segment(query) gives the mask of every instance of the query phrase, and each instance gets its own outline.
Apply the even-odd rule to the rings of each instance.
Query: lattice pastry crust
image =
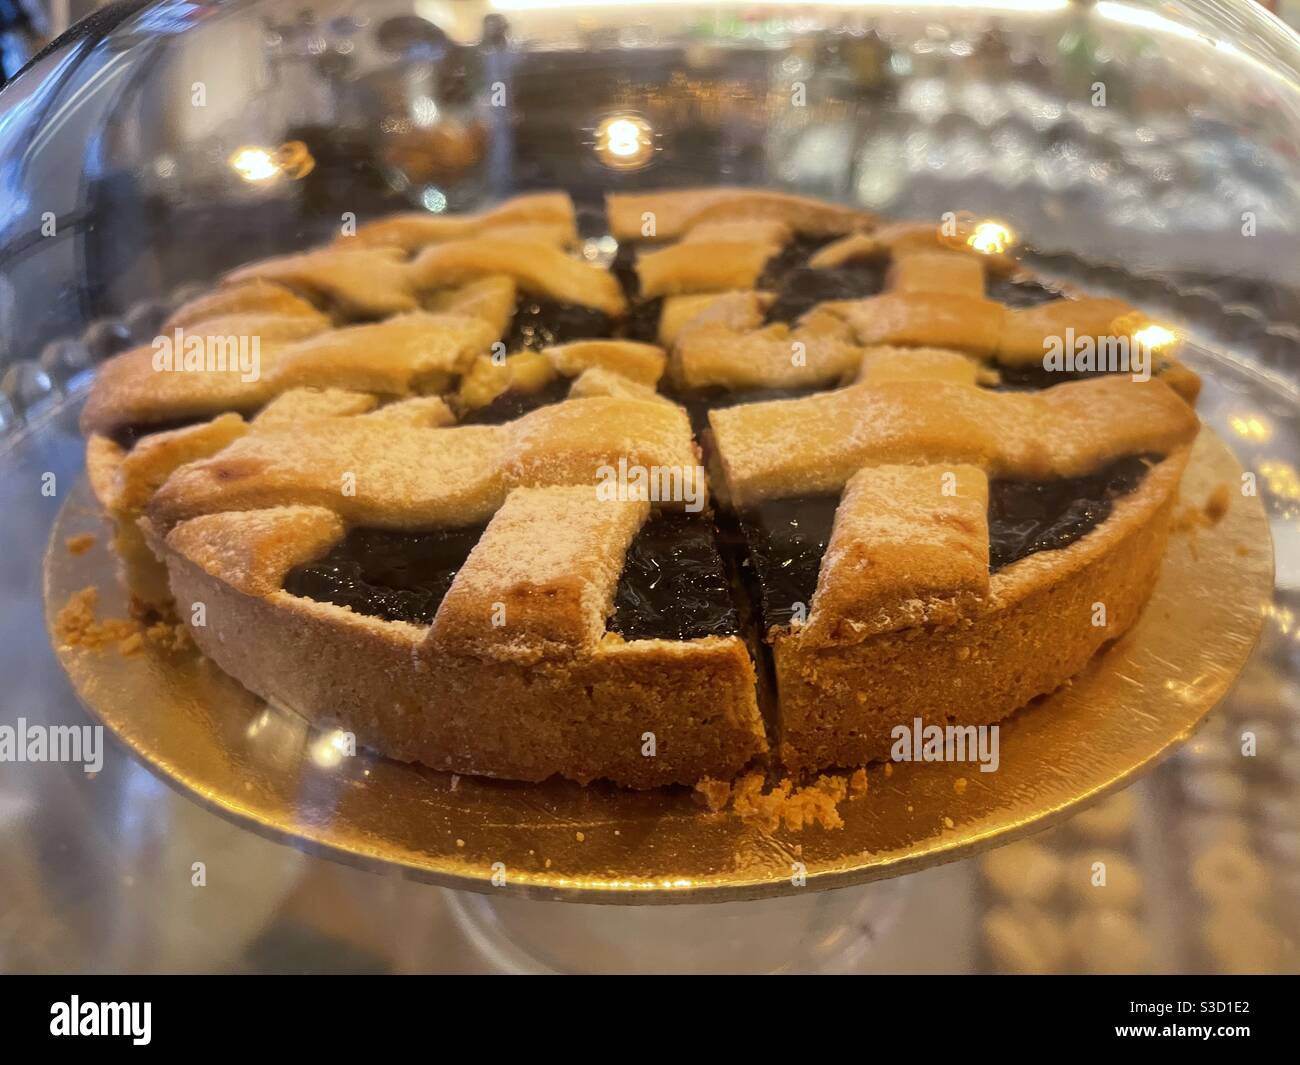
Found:
[[[128,563],[150,552],[165,564],[164,589],[182,605],[205,602],[207,624],[191,629],[201,650],[253,691],[393,757],[444,769],[534,781],[553,775],[646,787],[733,775],[765,758],[802,772],[885,757],[892,727],[914,720],[986,725],[1064,682],[1135,621],[1158,574],[1178,483],[1196,432],[1196,376],[1165,354],[1154,378],[1032,379],[1051,337],[1133,338],[1145,320],[1125,302],[1044,290],[1009,254],[988,254],[927,224],[880,224],[867,213],[788,194],[721,188],[610,196],[610,230],[635,253],[611,271],[579,256],[573,206],[562,193],[527,195],[472,216],[382,218],[324,247],[241,267],[175,313],[163,329],[201,338],[256,334],[262,371],[253,381],[218,369],[160,373],[148,348],[117,356],[101,372],[83,414],[91,485],[120,525],[119,547]],[[1064,500],[1018,541],[1003,509],[1038,497]],[[383,575],[415,563],[412,551],[446,553],[423,583]],[[632,328],[649,307],[653,344]],[[826,518],[824,544],[810,534],[814,512]]]

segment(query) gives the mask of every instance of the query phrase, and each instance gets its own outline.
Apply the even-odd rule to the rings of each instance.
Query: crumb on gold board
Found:
[[[69,554],[75,556],[83,555],[93,547],[97,538],[91,533],[84,533],[65,538],[65,547]]]
[[[718,812],[728,807],[735,816],[765,832],[772,832],[783,826],[789,831],[796,832],[808,826],[817,825],[827,829],[840,829],[844,824],[837,805],[847,797],[848,783],[843,775],[821,775],[812,784],[796,787],[788,777],[764,793],[765,777],[762,772],[753,772],[738,779],[732,784],[706,778],[696,785],[696,792],[711,811]]]
[[[72,594],[56,616],[54,628],[58,638],[65,646],[100,652],[113,646],[121,655],[133,655],[142,650],[146,642],[169,650],[181,650],[189,646],[189,635],[183,624],[166,618],[133,610],[134,617],[97,619],[98,589],[92,585]]]

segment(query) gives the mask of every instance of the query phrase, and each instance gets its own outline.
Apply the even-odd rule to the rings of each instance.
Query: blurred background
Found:
[[[47,470],[72,483],[81,475],[83,446],[74,419],[97,363],[152,336],[168,308],[230,265],[322,240],[347,210],[368,218],[397,209],[458,210],[519,191],[560,186],[573,192],[594,249],[603,191],[701,183],[772,185],[857,203],[891,217],[932,217],[954,207],[1010,219],[1039,270],[1132,300],[1189,337],[1188,361],[1207,378],[1200,413],[1259,475],[1279,558],[1264,641],[1236,691],[1193,742],[1143,782],[1046,835],[884,884],[774,902],[643,909],[479,899],[336,864],[254,836],[179,795],[115,746],[93,780],[76,767],[0,765],[0,971],[618,971],[1293,972],[1300,968],[1300,56],[1300,43],[1248,1],[998,0],[984,4],[833,4],[834,19],[803,4],[579,4],[569,0],[414,0],[95,4],[0,0],[0,57],[6,77],[32,65],[0,93],[0,498],[6,548],[0,555],[0,720],[86,720],[49,649],[41,616],[40,563],[55,508],[30,506],[30,486]],[[88,14],[77,38],[41,56],[45,41]],[[1091,889],[1089,870],[1100,859],[1110,872],[1106,891]],[[209,889],[190,887],[193,860],[208,863]],[[1300,0],[1273,9],[1300,23]],[[1244,758],[1241,735],[1250,731],[1258,753]]]

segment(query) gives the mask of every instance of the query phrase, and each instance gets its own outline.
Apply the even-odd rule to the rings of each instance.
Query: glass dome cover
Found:
[[[99,360],[152,337],[169,309],[234,265],[331,240],[341,227],[400,210],[461,212],[528,190],[566,188],[579,204],[585,255],[605,262],[613,252],[601,206],[607,192],[717,184],[779,188],[863,207],[889,218],[933,218],[953,210],[1005,221],[1042,273],[1124,296],[1198,341],[1188,360],[1210,381],[1200,411],[1266,479],[1281,565],[1267,670],[1280,685],[1296,674],[1291,632],[1297,607],[1294,457],[1300,432],[1293,398],[1300,253],[1296,242],[1299,52],[1294,34],[1253,4],[1008,1],[999,4],[590,4],[500,0],[478,3],[168,3],[122,5],[50,50],[0,96],[0,174],[8,210],[0,221],[0,423],[26,424],[28,453],[14,484],[43,468],[42,411],[70,412]],[[28,540],[43,547],[45,529],[34,521]]]
[[[495,0],[489,2],[347,4],[171,3],[125,5],[46,52],[0,99],[0,154],[7,211],[0,225],[0,351],[8,360],[37,357],[44,345],[99,321],[93,340],[99,357],[150,331],[148,300],[247,260],[318,242],[353,216],[363,220],[398,209],[462,210],[527,189],[566,187],[587,210],[591,236],[601,231],[600,195],[607,191],[720,183],[776,187],[848,201],[890,217],[933,217],[954,209],[1008,220],[1033,250],[1060,251],[1137,278],[1159,276],[1160,296],[1189,305],[1213,299],[1263,327],[1295,319],[1290,293],[1300,274],[1296,239],[1300,62],[1295,35],[1254,4],[1009,1],[998,4],[593,4]],[[1277,344],[1267,335],[1251,338],[1275,358]]]

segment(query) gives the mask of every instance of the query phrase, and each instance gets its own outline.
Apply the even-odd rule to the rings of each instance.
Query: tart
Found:
[[[382,218],[326,246],[241,267],[174,313],[161,334],[196,356],[179,369],[158,367],[157,346],[119,354],[102,368],[83,411],[91,485],[119,527],[118,545],[142,598],[172,599],[202,652],[255,693],[391,757],[448,770],[534,782],[554,776],[640,788],[731,778],[757,763],[801,773],[886,758],[896,726],[994,723],[1065,682],[1135,622],[1158,576],[1177,488],[1196,432],[1196,376],[1165,351],[1138,374],[1107,365],[1048,369],[1043,353],[1062,336],[1111,352],[1137,342],[1145,319],[1125,302],[1052,288],[960,226],[882,223],[861,211],[782,193],[721,188],[610,195],[606,211],[619,254],[606,264],[579,242],[572,203],[558,192],[523,196],[475,216]],[[256,367],[214,364],[234,340],[255,341]]]

